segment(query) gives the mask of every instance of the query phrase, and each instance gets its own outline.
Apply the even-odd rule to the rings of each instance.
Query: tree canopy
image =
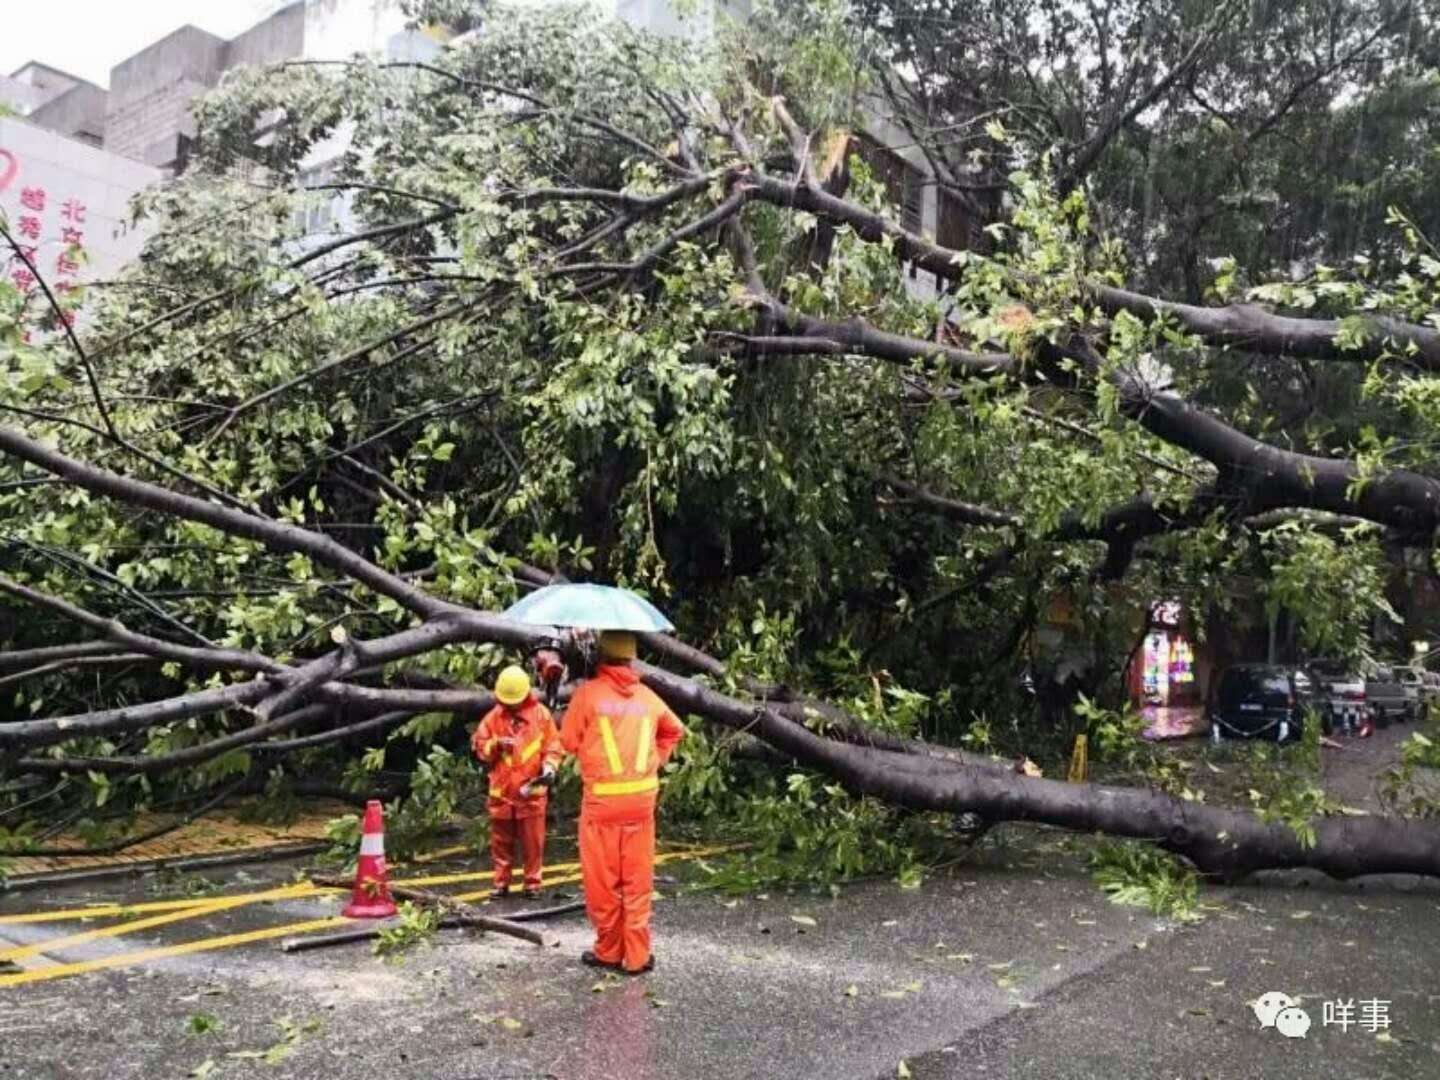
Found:
[[[655,669],[650,677],[679,704],[868,792],[919,808],[1015,816],[1014,779],[933,747],[1004,727],[1010,746],[1033,748],[1074,729],[1035,712],[1020,687],[1050,598],[1069,596],[1090,655],[1086,689],[1115,701],[1140,610],[1163,595],[1204,611],[1283,604],[1316,651],[1366,652],[1396,552],[1416,551],[1428,574],[1440,503],[1431,432],[1440,421],[1440,256],[1430,238],[1436,75],[1433,20],[1401,4],[780,4],[701,43],[645,36],[581,8],[425,3],[415,13],[478,27],[430,63],[296,62],[232,77],[198,106],[199,151],[184,176],[136,200],[151,236],[122,278],[62,298],[0,284],[0,481],[9,705],[0,741],[11,801],[80,798],[79,809],[268,779],[273,792],[327,772],[357,791],[375,783],[394,731],[416,744],[406,785],[422,817],[448,814],[470,764],[445,746],[505,654],[549,639],[490,614],[552,574],[612,581],[650,592],[688,641],[650,641],[668,668],[704,674],[710,687]],[[1054,786],[1018,816],[1155,837],[1209,865],[1305,862],[1307,848],[1267,824],[1174,826],[1184,802],[1138,791],[1125,814]],[[886,116],[922,144],[941,184],[985,212],[984,243],[959,250],[913,230],[852,139]],[[1332,872],[1354,872],[1366,844],[1398,864],[1436,868],[1429,836],[1335,819],[1314,857]],[[726,784],[702,735],[680,767],[698,800]],[[340,194],[357,225],[332,235],[305,235],[306,212]],[[347,137],[335,175],[317,187],[299,166],[337,132]],[[1319,153],[1352,140],[1386,162]],[[907,286],[912,271],[934,276],[933,297]],[[371,752],[334,752],[365,736]]]

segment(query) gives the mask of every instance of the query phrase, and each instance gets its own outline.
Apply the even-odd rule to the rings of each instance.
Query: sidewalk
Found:
[[[151,840],[124,848],[116,853],[60,857],[50,856],[12,856],[8,873],[15,878],[109,867],[122,867],[161,861],[170,861],[323,841],[329,820],[355,810],[347,804],[332,800],[311,801],[296,819],[286,824],[271,824],[245,820],[242,811],[246,801],[237,799],[233,805],[228,803],[223,811],[182,825]],[[180,814],[147,813],[139,815],[129,828],[130,834],[141,834],[160,829],[180,819]],[[88,842],[78,835],[66,834],[44,841],[46,847],[84,849]]]
[[[1187,738],[1208,733],[1209,725],[1202,706],[1180,706],[1172,707],[1147,705],[1142,710],[1141,716],[1147,723],[1142,737],[1152,741],[1164,741]]]

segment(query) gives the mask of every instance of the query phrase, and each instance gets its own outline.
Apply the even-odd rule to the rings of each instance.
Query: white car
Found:
[[[1345,734],[1360,732],[1372,721],[1367,703],[1365,679],[1351,666],[1343,661],[1329,660],[1314,660],[1309,663],[1308,669],[1314,681],[1314,704],[1326,722],[1327,730]]]
[[[1413,668],[1407,667],[1396,668],[1397,679],[1406,689],[1408,693],[1413,693],[1417,700],[1421,700],[1427,695],[1428,691],[1423,673]]]
[[[1440,674],[1419,669],[1403,669],[1401,675],[1403,684],[1409,689],[1412,685],[1418,696],[1422,714],[1431,703],[1440,701]]]

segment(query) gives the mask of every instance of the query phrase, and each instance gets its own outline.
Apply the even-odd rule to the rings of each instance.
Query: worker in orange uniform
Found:
[[[553,715],[532,693],[529,679],[522,667],[508,666],[497,677],[494,693],[497,703],[486,715],[472,736],[472,748],[479,759],[489,767],[489,813],[491,820],[491,846],[494,876],[493,897],[500,898],[509,893],[517,839],[523,847],[524,895],[533,899],[541,889],[548,787],[563,756]]]
[[[596,933],[595,948],[582,954],[584,964],[637,975],[654,969],[650,932],[655,844],[655,814],[659,770],[686,733],[682,724],[656,694],[641,684],[631,664],[637,652],[634,634],[606,630],[599,637],[600,660],[595,676],[577,688],[568,706],[560,738],[565,751],[577,756],[584,789],[579,828],[579,847],[587,913]]]

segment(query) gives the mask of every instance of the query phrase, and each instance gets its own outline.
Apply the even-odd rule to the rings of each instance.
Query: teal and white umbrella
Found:
[[[567,583],[546,586],[519,600],[504,612],[505,616],[531,625],[639,632],[670,632],[676,628],[663,614],[645,599],[627,590],[604,585]]]

